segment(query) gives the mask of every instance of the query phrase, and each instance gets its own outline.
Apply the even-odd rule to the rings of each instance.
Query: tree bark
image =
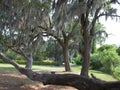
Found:
[[[26,53],[28,54],[24,53],[20,48],[18,51],[14,49],[10,48],[11,50],[25,58],[26,62],[26,66],[24,67],[31,69],[33,64],[33,57],[32,53]]]
[[[90,62],[89,58],[90,60],[90,55],[91,43],[91,39],[89,35],[88,30],[87,31],[86,26],[83,30],[83,40],[82,45],[83,45],[81,54],[82,56],[83,61],[82,64],[81,74],[80,75],[87,77],[88,77],[89,67],[89,60]]]
[[[71,71],[71,68],[69,58],[69,51],[67,46],[65,44],[65,47],[63,47],[63,57],[65,65],[65,71]]]
[[[82,58],[83,60],[82,65],[81,74],[80,75],[87,77],[88,77],[89,68],[89,64],[90,54],[90,47],[89,40],[87,40],[83,43],[85,43],[84,46],[83,50],[84,50],[82,54]]]
[[[27,60],[25,68],[27,68],[31,69],[33,64],[33,58],[32,54],[28,54],[27,56],[26,54],[26,62]]]
[[[48,34],[54,37],[60,45],[62,47],[63,55],[63,60],[65,64],[65,71],[71,71],[71,69],[69,61],[69,55],[68,46],[68,42],[70,39],[70,37],[67,37],[64,32],[62,32],[64,40],[63,38],[63,40],[56,36],[52,34]]]

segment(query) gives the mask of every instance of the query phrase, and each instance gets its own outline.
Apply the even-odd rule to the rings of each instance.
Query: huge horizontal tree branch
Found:
[[[73,74],[43,74],[35,72],[34,73],[31,69],[27,69],[20,66],[12,60],[9,59],[5,56],[4,55],[1,51],[0,54],[0,58],[4,60],[2,61],[4,61],[11,64],[20,72],[25,75],[30,79],[34,81],[42,82],[45,85],[63,85],[70,86],[74,87],[79,90],[120,90],[120,81],[112,82],[101,81],[101,80],[94,78],[94,79],[83,77],[79,75]]]

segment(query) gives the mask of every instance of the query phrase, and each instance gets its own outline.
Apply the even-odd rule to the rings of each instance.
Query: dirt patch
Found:
[[[12,72],[14,71],[8,72],[5,71],[6,72],[1,71],[3,72],[0,72],[0,90],[77,90],[71,87],[65,86],[48,85],[45,86],[41,83],[35,82],[31,80],[30,80],[25,76],[19,73],[20,72],[14,72],[16,71]]]

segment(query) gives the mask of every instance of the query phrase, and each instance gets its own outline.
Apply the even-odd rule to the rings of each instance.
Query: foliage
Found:
[[[11,59],[15,59],[16,54],[12,51],[11,50],[7,50],[7,52],[5,53],[7,57],[9,57]]]
[[[0,63],[6,63],[1,59],[0,59]]]
[[[82,59],[81,55],[77,54],[75,58],[74,56],[72,62],[77,65],[81,65],[82,64],[82,60],[80,59]]]
[[[103,64],[101,62],[102,58],[100,57],[99,53],[93,53],[92,55],[91,53],[90,61],[90,65],[91,69],[96,70],[100,70],[103,66]]]
[[[19,64],[26,64],[26,60],[22,59],[23,60],[13,60]]]
[[[60,63],[56,61],[50,60],[34,60],[33,65],[47,65],[60,66]],[[24,64],[25,65],[26,64],[26,60],[15,60],[16,62],[20,64]],[[2,62],[1,61],[1,63],[2,63]]]
[[[117,51],[117,52],[120,57],[120,46],[119,46],[116,51]]]
[[[111,50],[112,51],[113,50],[114,51],[118,48],[114,45],[104,44],[106,45],[102,45],[99,49],[98,47],[98,51],[103,52],[101,51],[107,50],[105,51]]]
[[[56,66],[60,66],[60,63],[56,61],[50,60],[44,60],[40,61],[34,61],[33,64],[36,65],[51,65]]]
[[[103,71],[107,73],[113,74],[111,73],[113,73],[115,68],[118,66],[119,66],[120,62],[120,57],[118,55],[116,51],[116,47],[112,45],[103,45],[103,46],[98,49],[98,50],[100,54],[101,60],[102,65],[103,63],[103,67],[100,69]]]
[[[7,50],[5,53],[5,55],[11,59],[16,60],[20,60],[24,58],[18,54],[17,54],[11,50]]]
[[[55,40],[52,38],[51,38],[47,41],[47,45],[46,50],[45,52],[47,57],[52,58],[54,58],[55,52]]]
[[[25,59],[23,57],[18,54],[16,55],[14,60],[20,60]]]
[[[119,66],[115,68],[113,72],[113,76],[118,79],[120,80],[120,66]]]
[[[104,71],[108,73],[112,74],[114,70],[120,63],[120,58],[116,52],[117,51],[109,51],[103,50],[105,51],[101,52],[102,61],[100,62],[105,66],[101,69]]]
[[[45,51],[42,51],[38,48],[35,53],[34,56],[34,60],[44,60],[48,58],[46,55]]]
[[[113,45],[102,45],[101,47],[97,49],[97,52],[96,52],[92,54],[91,53],[90,64],[91,68],[96,70],[100,70],[106,73],[112,74],[114,77],[118,78],[119,76],[119,71],[117,71],[120,64],[120,56],[118,56],[118,53],[116,51],[117,47]]]

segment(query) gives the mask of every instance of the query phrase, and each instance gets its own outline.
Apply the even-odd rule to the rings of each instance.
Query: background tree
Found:
[[[57,61],[61,63],[61,53],[62,55],[61,49],[58,43],[54,38],[50,37],[47,41],[47,46],[45,52],[47,57],[55,61]]]
[[[58,13],[58,12],[57,5],[55,9],[54,9],[55,11],[52,15],[53,19],[52,17],[52,20],[50,20],[50,16],[49,15],[47,21],[45,20],[46,21],[46,25],[49,25],[45,27],[41,25],[38,27],[44,30],[44,33],[47,33],[48,36],[51,36],[58,42],[62,49],[63,53],[63,60],[65,64],[65,71],[71,71],[70,65],[69,54],[69,42],[73,37],[74,39],[75,34],[78,33],[78,29],[77,24],[78,24],[78,20],[74,18],[70,21],[68,22],[65,20],[68,18]],[[62,22],[63,18],[65,21],[65,22]],[[60,2],[59,0],[58,1],[56,4]],[[58,18],[61,18],[59,21]],[[62,24],[60,24],[61,22]],[[62,23],[66,23],[64,24]]]
[[[95,34],[93,38],[91,48],[92,46],[91,53],[93,53],[97,50],[96,46],[98,45],[102,45],[105,41],[108,36],[107,32],[105,31],[105,27],[100,23],[96,23],[95,28],[94,26],[95,30]]]

